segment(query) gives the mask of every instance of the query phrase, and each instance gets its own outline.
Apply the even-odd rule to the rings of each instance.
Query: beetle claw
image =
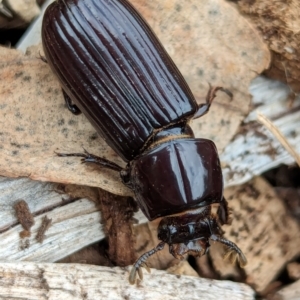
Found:
[[[143,267],[148,271],[146,272],[151,273],[151,269],[150,268],[147,264],[148,263],[144,263],[143,265],[142,263],[142,267]]]
[[[237,262],[240,267],[242,268],[246,266],[247,262],[247,260],[245,256],[242,252],[239,253],[234,250],[236,249],[228,249],[225,253],[223,259],[226,260],[230,261],[230,263],[235,264]]]
[[[132,284],[132,285],[136,282],[137,268],[133,267],[131,270],[129,277],[129,279],[128,279],[130,284]]]
[[[142,281],[143,277],[142,268],[143,266],[150,274],[150,269],[148,265],[147,266],[146,261],[150,256],[163,249],[165,244],[164,242],[160,242],[156,247],[145,253],[136,261],[131,270],[129,277],[129,282],[130,284],[134,284],[136,281],[137,273]]]
[[[143,280],[143,272],[141,267],[137,269],[137,273],[138,273],[140,279]]]
[[[238,263],[240,267],[244,267],[247,263],[247,260],[241,249],[238,248],[236,244],[221,237],[216,235],[211,235],[210,239],[221,243],[225,245],[227,250],[226,251],[223,258],[226,260],[228,260],[232,263],[238,262]]]
[[[151,269],[149,267],[146,263],[143,263],[138,267],[134,265],[131,270],[129,277],[129,280],[130,284],[134,284],[135,283],[137,278],[137,273],[140,280],[143,280],[143,273],[142,268],[145,268],[149,274],[150,272],[151,274]]]

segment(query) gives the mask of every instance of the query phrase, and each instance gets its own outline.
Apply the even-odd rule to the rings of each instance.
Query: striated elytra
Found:
[[[49,65],[60,81],[68,108],[74,113],[82,112],[111,147],[127,164],[125,169],[106,159],[87,153],[71,153],[62,156],[81,156],[84,162],[94,163],[119,172],[123,183],[134,191],[136,201],[149,220],[162,218],[158,228],[158,237],[161,241],[158,246],[142,255],[134,265],[129,279],[131,283],[135,282],[137,273],[142,277],[141,267],[146,265],[147,258],[168,244],[170,253],[176,258],[182,259],[185,255],[201,256],[209,249],[211,240],[221,243],[226,247],[226,256],[233,261],[237,260],[242,267],[246,264],[246,258],[237,246],[223,237],[222,225],[228,223],[228,210],[227,203],[223,196],[223,181],[221,168],[216,148],[212,141],[205,139],[196,139],[188,123],[194,118],[202,116],[208,112],[216,91],[223,88],[217,87],[210,87],[204,104],[198,105],[185,80],[147,23],[127,0],[57,0],[49,6],[45,13],[42,30],[42,37],[45,54]]]

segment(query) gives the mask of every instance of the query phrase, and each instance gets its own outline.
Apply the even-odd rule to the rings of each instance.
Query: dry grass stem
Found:
[[[282,145],[294,158],[298,165],[299,167],[300,165],[300,156],[291,145],[284,136],[279,130],[267,117],[262,114],[258,112],[257,115],[257,120],[267,128],[277,139]]]

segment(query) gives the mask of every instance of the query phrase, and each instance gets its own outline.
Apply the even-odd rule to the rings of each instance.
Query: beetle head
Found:
[[[183,259],[185,255],[190,255],[198,257],[204,255],[207,251],[210,245],[209,240],[211,235],[214,234],[220,236],[224,234],[217,220],[217,216],[211,216],[211,210],[210,205],[205,207],[187,211],[180,214],[164,217],[161,221],[158,227],[158,238],[169,245],[169,251],[176,259]]]
[[[223,225],[223,221],[218,219],[221,217],[220,212],[214,213],[211,205],[209,205],[204,207],[191,210],[178,214],[164,217],[160,222],[158,229],[158,237],[161,241],[158,246],[142,255],[135,263],[131,272],[129,281],[134,284],[137,272],[142,279],[142,273],[140,267],[144,266],[149,269],[146,264],[148,257],[163,249],[164,245],[168,243],[170,252],[176,259],[182,259],[187,255],[191,255],[197,257],[204,255],[209,248],[212,242],[218,242],[226,246],[226,250],[224,258],[230,260],[233,264],[236,260],[242,268],[245,266],[247,261],[241,250],[232,242],[222,237],[224,232],[221,228],[221,222]]]

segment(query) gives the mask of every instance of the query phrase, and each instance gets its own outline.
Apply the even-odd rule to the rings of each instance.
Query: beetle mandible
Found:
[[[135,282],[137,273],[141,276],[141,267],[146,265],[147,258],[163,248],[165,244],[169,244],[169,251],[176,258],[182,258],[186,255],[202,256],[209,249],[211,241],[216,241],[226,246],[227,250],[226,256],[244,266],[247,261],[241,250],[233,243],[224,238],[221,226],[228,223],[228,206],[223,194],[223,181],[221,168],[216,148],[212,141],[195,137],[188,123],[194,118],[200,117],[207,113],[219,87],[210,87],[204,104],[198,105],[185,80],[153,32],[145,21],[127,0],[57,0],[48,7],[44,16],[42,30],[42,38],[45,55],[51,68],[61,83],[68,108],[74,113],[83,112],[98,132],[110,146],[127,164],[125,169],[116,164],[105,159],[88,153],[72,153],[64,156],[81,156],[84,162],[91,162],[119,172],[123,183],[134,191],[136,202],[149,220],[161,218],[158,228],[158,238],[161,242],[152,250],[144,254],[135,262],[129,278],[131,284]]]

